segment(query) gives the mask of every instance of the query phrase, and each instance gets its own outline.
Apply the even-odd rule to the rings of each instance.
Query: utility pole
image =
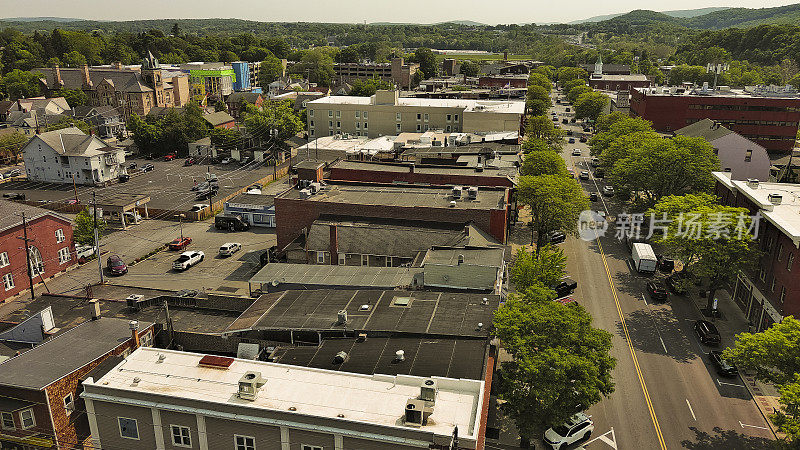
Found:
[[[100,278],[100,283],[104,285],[104,279],[102,267],[102,263],[100,258],[99,245],[99,234],[97,218],[96,192],[92,192],[93,202],[94,229],[94,234],[95,254],[98,262],[98,266]]]
[[[74,173],[71,174],[72,177],[73,187],[76,204],[78,203],[78,196]]]
[[[185,216],[185,214],[180,214],[175,216],[179,218],[180,232],[181,240],[183,240],[184,234],[183,236],[182,224],[182,220]]]
[[[35,239],[28,239],[27,234],[27,224],[24,211],[21,213],[23,225],[23,236],[21,239],[25,242],[25,247],[27,266],[27,272],[29,280],[30,285],[31,300],[34,300],[35,296],[34,291],[33,275],[32,270],[30,255],[29,242]]]

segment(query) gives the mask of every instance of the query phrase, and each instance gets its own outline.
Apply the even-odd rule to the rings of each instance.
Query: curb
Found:
[[[771,413],[766,412],[763,405],[758,401],[757,396],[754,392],[750,381],[747,379],[745,374],[740,370],[738,370],[741,379],[746,388],[750,394],[752,399],[763,417],[768,425],[769,428],[776,440],[779,440],[777,427],[773,423],[770,418]],[[762,395],[758,395],[758,397],[767,397]]]

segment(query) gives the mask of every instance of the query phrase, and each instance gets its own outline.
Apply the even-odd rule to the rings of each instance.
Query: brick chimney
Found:
[[[93,84],[90,77],[89,70],[89,66],[87,65],[83,65],[81,69],[82,73],[82,86],[85,88],[89,88],[93,87]]]
[[[61,76],[60,68],[58,64],[57,64],[53,66],[54,80],[54,88],[60,88],[64,86],[63,80]]]
[[[133,350],[137,349],[140,345],[140,340],[138,331],[139,327],[138,321],[133,320],[129,322],[129,327],[131,331],[131,338],[133,342],[132,349]]]
[[[336,224],[330,224],[329,245],[329,249],[331,260],[330,265],[338,265],[338,228]]]
[[[121,70],[122,69],[122,65],[121,61],[116,61],[111,63],[112,67],[117,70]]]

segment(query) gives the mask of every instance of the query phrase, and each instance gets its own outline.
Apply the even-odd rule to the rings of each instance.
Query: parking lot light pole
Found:
[[[182,227],[182,220],[185,216],[185,214],[181,214],[174,216],[178,218],[179,218],[179,222],[180,230],[181,241],[183,241],[183,236],[184,238]]]

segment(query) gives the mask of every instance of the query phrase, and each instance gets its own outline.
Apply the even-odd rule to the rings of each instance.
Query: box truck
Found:
[[[657,258],[650,244],[644,243],[637,243],[632,244],[632,258],[635,269],[641,273],[653,273],[656,271],[657,263]]]

